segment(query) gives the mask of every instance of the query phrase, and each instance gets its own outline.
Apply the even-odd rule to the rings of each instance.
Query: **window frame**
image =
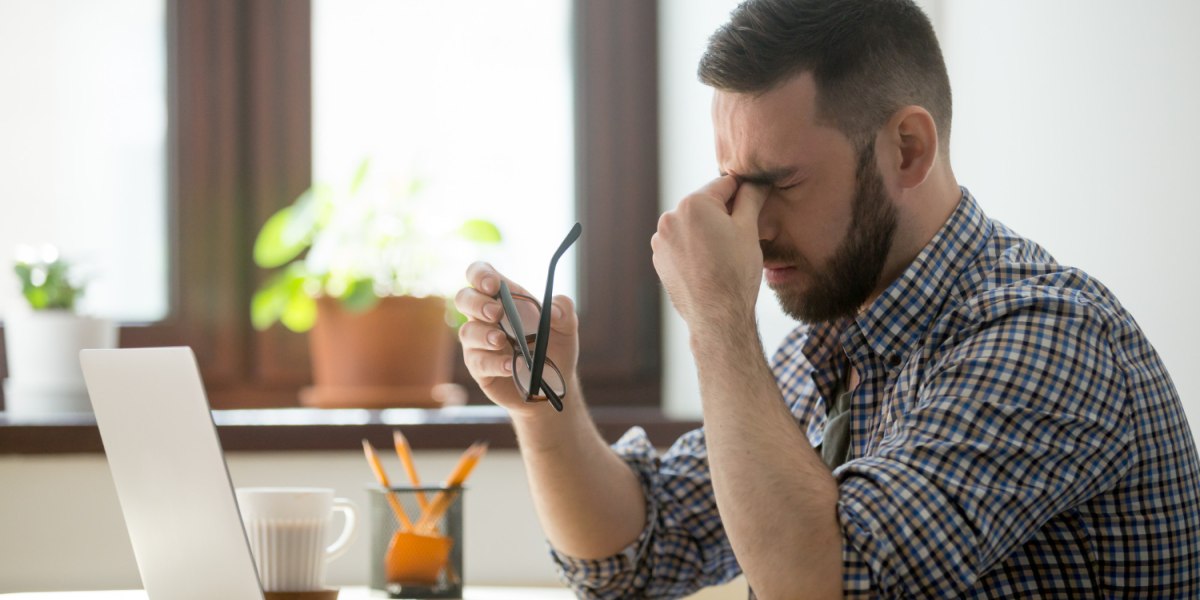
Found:
[[[189,345],[195,352],[213,408],[296,407],[299,388],[312,382],[306,336],[277,327],[259,333],[250,325],[248,301],[265,274],[250,259],[254,236],[265,219],[309,186],[312,177],[311,8],[310,0],[167,0],[168,94],[168,155],[169,317],[156,323],[123,323],[119,334],[121,347]],[[588,233],[580,239],[578,304],[581,315],[580,374],[590,406],[661,406],[661,348],[659,288],[648,248],[658,217],[657,3],[634,0],[603,2],[573,1],[575,85],[576,210]],[[471,403],[488,403],[458,359],[454,379],[468,388]]]

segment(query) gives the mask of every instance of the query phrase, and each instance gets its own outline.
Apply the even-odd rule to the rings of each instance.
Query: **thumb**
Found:
[[[758,217],[764,205],[769,192],[769,187],[764,185],[743,183],[738,189],[734,198],[731,216],[739,226],[757,228]]]
[[[572,335],[576,334],[578,327],[577,317],[573,301],[568,296],[562,295],[557,295],[552,299],[551,327],[552,331],[566,335]]]

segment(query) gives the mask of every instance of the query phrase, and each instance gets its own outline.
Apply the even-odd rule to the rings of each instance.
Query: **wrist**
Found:
[[[586,411],[582,399],[579,383],[577,377],[571,377],[568,381],[566,395],[562,397],[563,407],[563,412],[556,411],[548,401],[528,402],[521,403],[516,406],[506,406],[510,419],[514,425],[519,427],[536,428],[547,426],[554,426],[561,427],[563,418],[573,412]]]
[[[521,452],[532,455],[561,454],[573,444],[578,444],[587,437],[583,434],[592,427],[590,416],[584,406],[573,398],[564,398],[564,409],[562,413],[557,412],[546,402],[544,406],[534,406],[534,410],[529,410],[510,414]]]
[[[693,353],[719,352],[724,349],[743,351],[747,348],[757,346],[761,351],[761,343],[758,333],[757,321],[754,312],[748,314],[730,315],[720,318],[696,319],[689,324],[689,344]]]

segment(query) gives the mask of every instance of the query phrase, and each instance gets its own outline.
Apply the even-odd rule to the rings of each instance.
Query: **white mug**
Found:
[[[236,489],[236,496],[250,546],[264,591],[281,592],[310,591],[323,589],[326,563],[347,551],[356,531],[356,505],[344,498],[334,498],[334,490],[322,488],[258,487]],[[338,538],[326,548],[325,541],[334,510],[344,513],[344,525]]]

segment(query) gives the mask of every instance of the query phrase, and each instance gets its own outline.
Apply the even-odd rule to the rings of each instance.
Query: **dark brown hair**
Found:
[[[811,71],[817,86],[817,118],[838,128],[861,149],[896,110],[907,105],[920,105],[933,116],[943,150],[948,147],[952,111],[951,90],[941,51],[929,19],[911,0],[746,0],[731,13],[730,21],[713,34],[698,69],[700,81],[717,89],[739,93],[764,93],[798,74]]]

